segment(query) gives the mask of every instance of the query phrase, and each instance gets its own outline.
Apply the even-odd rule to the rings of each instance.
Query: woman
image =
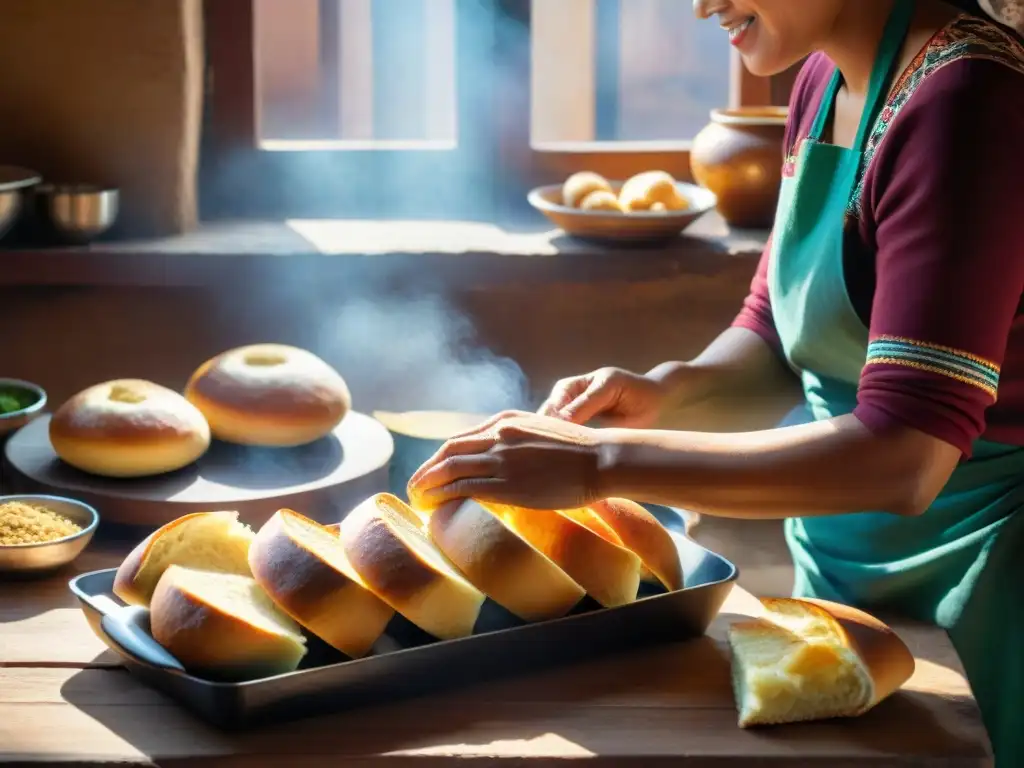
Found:
[[[733,325],[692,362],[665,363],[643,376],[609,368],[558,383],[539,414],[505,413],[446,443],[412,478],[411,489],[435,502],[469,496],[536,507],[567,508],[615,495],[733,518],[782,518],[796,569],[795,593],[900,612],[948,628],[975,690],[1001,766],[1024,766],[1024,739],[1017,708],[1024,704],[1024,472],[1024,157],[1024,48],[1011,32],[934,0],[694,0],[698,17],[716,16],[752,72],[765,76],[780,72],[811,54],[795,84],[786,136],[786,159],[775,227],[744,306]],[[654,430],[671,411],[695,405],[712,394],[742,401],[771,387],[783,387],[799,376],[811,422],[741,435]],[[603,428],[583,426],[598,418]]]

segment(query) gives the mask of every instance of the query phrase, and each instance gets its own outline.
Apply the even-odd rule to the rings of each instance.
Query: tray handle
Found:
[[[170,671],[185,672],[184,666],[135,623],[123,621],[110,615],[102,615],[99,624],[103,635],[103,639],[112,649],[132,658],[154,667]]]

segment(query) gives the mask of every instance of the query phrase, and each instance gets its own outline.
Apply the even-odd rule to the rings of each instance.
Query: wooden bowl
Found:
[[[620,213],[616,212],[583,210],[565,206],[562,202],[562,184],[540,186],[529,193],[528,202],[568,235],[581,239],[612,243],[635,243],[670,240],[676,237],[692,223],[717,205],[716,197],[709,189],[678,181],[676,187],[691,207],[682,211]],[[612,181],[611,185],[615,193],[619,194],[623,181]]]

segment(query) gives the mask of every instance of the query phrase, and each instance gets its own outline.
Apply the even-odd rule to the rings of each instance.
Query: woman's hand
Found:
[[[604,426],[624,428],[648,428],[656,425],[669,404],[674,388],[673,375],[677,375],[683,366],[678,363],[669,363],[655,369],[645,376],[618,368],[608,367],[586,374],[561,380],[555,386],[538,413],[583,425],[597,417]]]
[[[409,497],[415,495],[431,508],[453,499],[470,497],[485,501],[542,509],[564,509],[581,507],[599,499],[599,474],[602,446],[598,431],[554,418],[519,411],[506,411],[477,426],[472,430],[449,439],[409,480]]]

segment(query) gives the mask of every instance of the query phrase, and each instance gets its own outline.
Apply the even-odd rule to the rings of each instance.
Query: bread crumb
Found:
[[[63,538],[79,532],[83,529],[70,519],[44,506],[14,501],[0,504],[0,546],[12,546],[38,544]]]

